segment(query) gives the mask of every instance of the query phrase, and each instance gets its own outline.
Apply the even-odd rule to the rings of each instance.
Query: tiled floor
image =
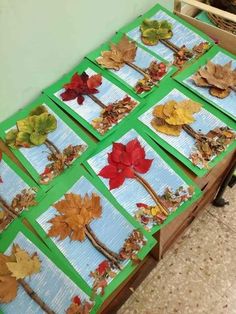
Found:
[[[119,310],[118,314],[174,314],[178,313],[183,314],[236,314],[236,188],[226,190],[225,198],[231,203],[223,209],[210,206],[196,219],[188,230],[177,242],[128,300]]]

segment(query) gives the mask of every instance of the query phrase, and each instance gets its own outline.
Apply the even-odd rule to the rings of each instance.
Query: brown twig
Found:
[[[141,176],[137,173],[135,171],[135,178],[146,190],[150,195],[156,204],[157,205],[160,207],[161,212],[167,216],[169,215],[168,209],[166,208],[161,199],[153,189],[149,183]]]
[[[189,135],[195,139],[198,140],[202,137],[202,134],[201,134],[197,132],[189,125],[185,125],[187,124],[183,125],[183,130]]]
[[[95,96],[92,94],[88,94],[85,96],[88,96],[90,98],[103,109],[107,108],[106,107],[106,105]]]
[[[132,68],[144,76],[148,78],[148,80],[152,81],[152,80],[150,76],[146,71],[135,64],[130,62],[125,62],[128,66]]]
[[[121,269],[121,265],[120,267],[119,263],[121,260],[121,259],[118,254],[112,251],[108,248],[107,249],[106,245],[101,242],[96,236],[93,232],[91,228],[87,225],[85,227],[85,233],[87,237],[93,245],[99,251],[106,257],[116,266],[120,269]]]
[[[48,139],[46,139],[46,141],[44,143],[50,151],[54,154],[60,154],[60,151],[54,143]]]
[[[177,54],[179,53],[180,50],[181,52],[181,47],[179,47],[174,44],[170,41],[166,39],[160,39],[160,42],[166,46],[170,49]],[[193,57],[193,55],[189,50],[188,53],[189,57],[188,58],[185,54],[183,57],[183,59],[187,60],[192,57]]]
[[[13,219],[17,218],[18,217],[17,215],[12,208],[8,205],[4,199],[0,196],[0,207],[2,207],[2,208],[8,215],[10,217]]]
[[[57,314],[49,308],[49,307],[38,295],[29,285],[24,279],[18,279],[19,284],[22,286],[25,291],[34,301],[35,302],[40,306],[42,310],[48,314]]]

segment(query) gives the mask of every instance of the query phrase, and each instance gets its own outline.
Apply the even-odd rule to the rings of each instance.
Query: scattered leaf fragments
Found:
[[[91,309],[92,309],[93,304],[92,303],[85,300],[83,301],[80,300],[82,299],[78,296],[76,296],[72,298],[71,303],[69,307],[66,311],[66,314],[89,314]]]
[[[166,219],[168,217],[164,215],[163,214],[160,209],[157,205],[153,206],[150,206],[146,204],[142,203],[138,203],[135,205],[139,208],[138,209],[135,214],[135,218],[145,226],[148,231],[153,225],[159,225],[163,223]],[[191,186],[187,189],[185,189],[181,186],[175,191],[169,188],[166,188],[162,196],[161,197],[162,201],[165,205],[171,212],[175,211],[181,204],[191,198],[194,191]]]
[[[126,239],[121,250],[120,250],[119,254],[122,260],[129,259],[134,263],[132,264],[138,264],[140,261],[137,255],[137,254],[146,243],[146,242],[142,233],[138,230],[133,230],[129,237]]]
[[[93,285],[93,290],[94,294],[97,294],[104,295],[105,291],[105,288],[108,284],[109,280],[110,280],[115,277],[117,273],[116,272],[114,268],[114,266],[110,261],[106,260],[105,260],[99,264],[95,271],[91,272],[90,275],[94,280]]]
[[[216,64],[210,61],[208,61],[205,67],[199,69],[196,73],[192,78],[192,79],[197,86],[209,88],[209,91],[211,95],[221,99],[226,98],[232,91],[236,92],[236,68],[232,70],[232,60],[224,65]]]
[[[40,183],[43,184],[48,184],[53,178],[57,176],[61,173],[68,167],[72,164],[74,160],[80,156],[85,150],[86,146],[82,144],[83,145],[70,145],[64,149],[60,152],[55,151],[48,155],[48,157],[47,157],[50,162],[45,168],[42,174],[40,174]]]
[[[130,111],[137,105],[137,102],[132,99],[128,96],[125,96],[124,98],[111,104],[107,105],[107,107],[101,111],[100,116],[92,121],[92,126],[102,135],[106,133],[112,126],[116,124],[126,116],[127,116]]]

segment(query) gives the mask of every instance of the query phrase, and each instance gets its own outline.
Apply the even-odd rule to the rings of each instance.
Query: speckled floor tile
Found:
[[[223,299],[212,289],[203,280],[196,271],[197,270],[195,266],[184,262],[173,254],[158,272],[154,269],[149,275],[152,280],[148,282],[148,283],[143,291],[137,290],[135,294],[135,298],[127,307],[125,306],[119,310],[118,314],[133,313],[128,311],[138,310],[138,313],[174,314],[178,313],[185,314],[195,314],[202,313],[207,314],[211,313],[218,314],[224,314],[222,307],[223,307]],[[217,303],[219,311],[214,310]]]
[[[234,195],[236,188],[226,192],[226,199],[230,197],[231,205],[222,210],[218,208],[217,210],[210,206],[195,220],[183,236],[181,236],[175,244],[165,256],[163,260],[156,266],[127,302],[122,306],[118,312],[120,314],[174,314],[178,313],[183,314],[196,314],[200,313],[207,314],[236,314],[236,234],[233,229],[235,223],[230,220],[235,219],[236,201]],[[221,213],[225,213],[223,218]]]
[[[224,223],[229,226],[232,230],[236,232],[236,193],[235,188],[228,188],[224,194],[225,201],[229,201],[229,205],[224,206],[223,208],[219,208],[212,205],[208,207],[208,212],[215,216],[216,218],[221,220]]]

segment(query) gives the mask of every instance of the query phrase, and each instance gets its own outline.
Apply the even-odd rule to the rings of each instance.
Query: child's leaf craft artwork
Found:
[[[25,188],[19,193],[15,195],[10,204],[5,200],[4,196],[1,192],[0,195],[0,209],[1,207],[0,216],[0,233],[15,219],[18,217],[18,216],[23,210],[28,208],[28,207],[36,205],[36,201],[35,199],[36,195],[35,193],[35,189],[31,188]],[[4,181],[0,175],[0,184],[4,185]],[[0,152],[0,163],[2,159],[2,152]]]
[[[236,68],[232,70],[232,61],[230,61],[224,65],[216,64],[209,60],[205,66],[205,67],[199,69],[196,74],[191,78],[197,86],[209,88],[209,91],[211,95],[222,99],[227,97],[232,91],[236,93]]]
[[[117,71],[120,70],[123,66],[127,65],[142,75],[144,77],[138,81],[134,88],[137,93],[139,94],[143,92],[151,90],[153,86],[155,86],[157,82],[161,80],[162,77],[166,74],[167,70],[167,66],[162,62],[158,63],[157,61],[152,61],[148,68],[144,69],[135,64],[135,59],[137,50],[137,46],[135,42],[129,40],[127,36],[124,35],[121,39],[118,44],[112,43],[110,45],[110,50],[101,52],[101,56],[95,60],[103,67],[107,69],[112,69]]]
[[[40,184],[48,184],[53,178],[57,176],[64,171],[64,169],[70,165],[76,158],[80,156],[85,149],[85,145],[70,145],[61,152],[58,148],[53,142],[49,140],[48,135],[49,133],[54,132],[57,128],[57,119],[53,114],[49,113],[46,107],[42,105],[40,105],[30,112],[28,116],[21,120],[17,121],[16,128],[9,130],[6,134],[6,144],[11,147],[18,149],[22,147],[30,149],[30,148],[44,144],[49,149],[50,153],[47,158],[50,162],[45,168],[44,172],[40,175],[41,177]]]
[[[151,46],[157,45],[160,42],[174,52],[174,60],[173,64],[179,67],[183,66],[182,65],[196,54],[198,55],[203,53],[209,49],[209,45],[207,42],[201,43],[193,48],[192,50],[188,49],[185,45],[179,47],[169,40],[173,35],[173,27],[171,23],[166,20],[152,20],[144,19],[140,27],[141,39],[144,45]]]
[[[37,252],[31,255],[25,250],[21,249],[19,245],[13,245],[11,255],[5,255],[1,253],[0,256],[0,303],[9,303],[17,297],[17,290],[20,285],[25,291],[41,308],[45,312],[49,314],[53,314],[54,313],[44,301],[40,297],[30,286],[25,280],[26,277],[31,276],[39,272],[41,268],[41,263],[38,257]]]
[[[126,179],[131,179],[135,180],[142,185],[145,190],[149,193],[155,204],[154,209],[155,207],[155,213],[150,211],[149,216],[147,211],[145,212],[146,218],[143,214],[139,216],[140,210],[136,216],[142,223],[146,225],[151,222],[161,223],[168,217],[169,213],[169,207],[164,200],[166,195],[159,196],[152,187],[146,180],[142,175],[146,173],[150,170],[153,160],[146,158],[146,154],[145,150],[142,146],[137,138],[135,138],[126,144],[118,143],[113,143],[112,150],[108,155],[108,165],[102,168],[98,174],[100,176],[106,179],[109,179],[109,184],[110,190],[119,188],[123,184]],[[188,199],[190,196],[188,192],[182,190],[184,196],[182,201]],[[135,205],[140,209],[140,203]]]
[[[84,96],[91,98],[97,105],[101,107],[101,111],[99,117],[93,119],[91,124],[100,134],[104,135],[111,127],[115,125],[131,111],[138,103],[132,99],[127,95],[122,99],[116,101],[116,102],[106,105],[98,98],[93,94],[99,93],[98,87],[102,84],[102,76],[99,74],[89,76],[85,71],[80,75],[76,72],[72,77],[70,82],[64,85],[65,90],[60,96],[63,101],[69,101],[77,98],[78,105],[83,105],[84,100]]]
[[[108,284],[108,280],[116,275],[117,271],[122,269],[122,261],[129,259],[135,262],[138,261],[137,254],[145,243],[143,236],[138,230],[135,230],[125,242],[119,254],[110,249],[99,239],[90,226],[92,220],[100,218],[102,214],[102,208],[99,195],[92,193],[90,197],[87,193],[83,198],[80,194],[69,193],[65,194],[64,198],[52,206],[57,210],[57,214],[47,222],[51,224],[48,234],[51,237],[58,238],[60,242],[68,237],[73,241],[83,242],[87,238],[95,249],[99,251],[106,259],[104,264],[98,266],[98,270],[90,274],[94,279],[93,289],[96,294],[98,290],[103,294],[105,286]],[[109,266],[109,272],[105,271]],[[101,271],[102,267],[105,270]],[[107,267],[104,266],[106,263]]]
[[[86,300],[83,300],[83,302],[79,296],[74,296],[71,301],[71,303],[69,307],[66,311],[66,314],[89,314],[90,311],[93,305],[92,304]]]
[[[189,157],[193,164],[207,167],[207,163],[226,149],[231,142],[235,139],[235,133],[227,127],[217,127],[205,134],[196,131],[190,126],[195,120],[193,115],[201,110],[201,106],[199,103],[195,102],[190,99],[188,99],[178,102],[174,100],[169,101],[162,105],[159,105],[154,108],[153,113],[154,118],[152,119],[151,124],[157,131],[172,136],[179,136],[182,130],[183,130],[196,141],[195,146]]]

